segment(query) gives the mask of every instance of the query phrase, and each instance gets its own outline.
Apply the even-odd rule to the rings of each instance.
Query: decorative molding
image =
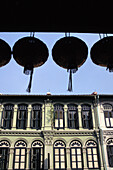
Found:
[[[109,135],[113,135],[113,130],[105,130],[107,131],[103,131],[103,135],[106,135],[104,136]]]

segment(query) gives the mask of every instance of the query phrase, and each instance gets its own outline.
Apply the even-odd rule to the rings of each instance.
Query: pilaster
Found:
[[[66,148],[66,152],[67,164],[67,170],[71,170],[71,166],[70,168],[71,165],[70,158],[70,148],[68,147]]]
[[[44,129],[47,130],[51,130],[51,127],[53,119],[53,113],[51,109],[52,107],[51,100],[47,99],[45,102],[45,108],[44,121]]]
[[[93,125],[93,129],[95,130],[96,129],[95,118],[93,106],[91,106],[92,119]]]
[[[0,104],[0,130],[3,125],[1,124],[3,124],[2,121],[2,117],[4,106]]]
[[[28,113],[27,126],[26,130],[30,130],[31,129],[30,126],[31,122],[31,118],[32,106],[30,104],[28,107]]]
[[[30,170],[30,148],[27,148],[26,161],[26,170]]]
[[[64,114],[65,126],[65,130],[69,129],[68,128],[68,119],[67,112],[68,108],[67,105],[64,105]]]
[[[87,147],[83,147],[83,161],[84,165],[82,166],[84,166],[84,170],[88,170],[87,163],[86,148]]]
[[[14,152],[14,148],[10,148],[9,155],[9,163],[8,170],[12,170],[13,168],[13,160]]]
[[[81,105],[78,105],[78,113],[79,125],[79,130],[83,129],[82,126],[82,120],[81,109]]]
[[[14,110],[13,119],[12,130],[16,130],[17,117],[17,113],[18,107],[17,105],[14,105]]]

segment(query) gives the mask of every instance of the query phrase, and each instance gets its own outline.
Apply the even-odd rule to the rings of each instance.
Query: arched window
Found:
[[[78,114],[78,112],[77,105],[73,104],[69,104],[68,107],[68,127],[72,129],[78,129],[79,127]]]
[[[13,104],[8,104],[4,105],[4,108],[2,116],[2,128],[5,129],[11,129],[12,125],[13,115],[13,106],[14,108]]]
[[[27,105],[25,104],[20,104],[19,106],[18,104],[18,108],[17,121],[17,129],[26,129],[27,121]]]
[[[105,121],[106,127],[111,128],[109,127],[113,127],[113,112],[112,108],[113,110],[112,105],[108,104],[104,104],[103,106],[104,110]]]
[[[59,104],[55,104],[54,107],[54,127],[58,129],[63,129],[64,127],[64,112],[63,105]]]
[[[35,141],[32,143],[31,156],[31,169],[34,170],[41,169],[39,170],[44,169],[44,150],[43,143],[40,141]]]
[[[65,147],[66,147],[64,142],[62,141],[56,141],[54,144],[54,169],[57,170],[62,169],[66,169],[66,152]]]
[[[9,148],[10,146],[8,142],[6,141],[0,141],[0,169],[3,170],[8,170],[9,158]]]
[[[92,129],[93,127],[92,119],[91,106],[89,105],[82,105],[82,120],[83,128],[88,129]]]
[[[82,146],[80,142],[78,141],[73,141],[72,143],[71,141],[70,147],[70,151],[71,165],[71,169],[76,170],[82,170],[83,168],[83,163],[82,150]]]
[[[91,140],[89,140],[86,144],[87,159],[88,168],[91,169],[99,169],[99,165],[98,154],[97,145],[95,141]]]
[[[107,142],[107,151],[108,157],[109,167],[113,167],[113,139],[109,139]]]
[[[36,129],[41,129],[42,123],[42,105],[40,104],[36,104],[32,106],[32,110],[31,119],[31,128]]]
[[[25,169],[26,165],[26,143],[23,141],[19,141],[15,144],[14,155],[14,162],[13,169],[16,170],[21,170]]]

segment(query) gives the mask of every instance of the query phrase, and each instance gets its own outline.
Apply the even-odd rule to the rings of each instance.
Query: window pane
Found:
[[[63,155],[64,155],[64,149],[60,149],[60,154]]]
[[[65,161],[65,160],[64,156],[61,156],[61,161]]]
[[[20,166],[21,169],[25,169],[24,168],[25,163],[21,163]]]
[[[82,168],[82,162],[78,162],[78,168]]]
[[[25,156],[21,156],[21,161],[20,159],[21,162],[25,162]]]
[[[72,164],[72,168],[76,168],[76,162],[73,162]]]
[[[25,155],[25,149],[21,149],[21,155]]]
[[[97,149],[95,148],[93,148],[93,154],[97,154]]]
[[[87,148],[88,155],[89,154],[91,154],[91,148]]]
[[[59,161],[59,155],[57,156],[55,156],[55,161]]]
[[[109,118],[109,116],[108,112],[104,112],[105,118]]]
[[[92,161],[92,155],[88,155],[88,161]]]
[[[113,118],[110,118],[111,127],[113,127]]]
[[[61,167],[62,169],[65,168],[65,162],[61,162]]]
[[[94,162],[94,167],[96,168],[100,167],[98,165],[98,162]]]
[[[58,127],[58,119],[55,119],[55,127]]]
[[[59,154],[59,149],[55,149],[55,154]]]
[[[60,113],[59,118],[62,119],[63,119],[63,112],[61,110]]]
[[[109,118],[106,118],[106,126],[109,127],[110,127],[109,120]]]
[[[15,162],[19,162],[19,156],[15,156]]]
[[[91,162],[89,162],[89,168],[93,168],[93,163]]]
[[[19,163],[15,163],[15,169],[19,169]]]
[[[76,161],[76,156],[74,156],[76,155],[72,156],[72,161]]]
[[[56,161],[55,166],[56,170],[58,168],[59,170],[59,163],[57,162]]]
[[[59,120],[60,124],[60,127],[63,127],[63,119],[61,119]]]
[[[19,155],[20,149],[16,149],[16,155]]]

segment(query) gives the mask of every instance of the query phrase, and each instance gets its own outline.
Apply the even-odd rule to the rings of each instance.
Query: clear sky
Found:
[[[110,72],[105,70],[107,68],[98,66],[93,63],[90,58],[90,50],[93,44],[99,40],[100,39],[99,34],[77,33],[72,33],[69,35],[77,37],[83,40],[87,44],[88,48],[88,57],[86,61],[78,70],[74,75],[73,73],[73,92],[68,92],[67,89],[68,85],[69,73],[67,73],[67,70],[60,67],[53,61],[52,56],[52,49],[56,41],[65,36],[65,33],[42,33],[36,32],[34,37],[38,38],[44,42],[47,46],[49,50],[49,55],[48,59],[46,63],[40,67],[34,69],[33,80],[32,84],[31,93],[27,93],[26,90],[27,87],[29,82],[29,76],[23,74],[23,67],[22,67],[16,63],[12,56],[11,60],[7,65],[0,68],[0,93],[5,94],[45,94],[49,91],[53,94],[63,94],[67,95],[80,94],[90,94],[94,92],[95,90],[99,94],[113,94],[113,73],[108,73]],[[26,36],[30,36],[30,32],[24,33],[17,32],[13,33],[12,32],[8,33],[5,33],[1,32],[0,34],[0,38],[4,40],[9,44],[12,49],[14,44],[18,39],[19,39]]]

